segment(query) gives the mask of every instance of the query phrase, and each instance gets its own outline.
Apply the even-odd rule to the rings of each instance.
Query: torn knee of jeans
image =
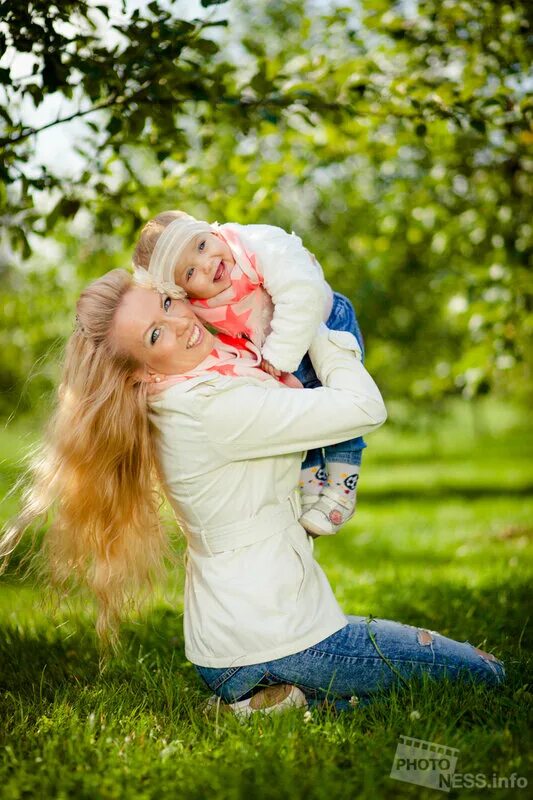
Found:
[[[475,652],[482,658],[487,661],[489,661],[496,662],[497,660],[495,656],[491,653],[489,653],[478,648],[474,647]]]
[[[433,638],[430,632],[424,629],[419,629],[417,638],[420,645],[425,646],[430,646],[433,642]]]

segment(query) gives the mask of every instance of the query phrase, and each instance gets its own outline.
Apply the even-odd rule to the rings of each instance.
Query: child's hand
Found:
[[[273,377],[278,378],[280,377],[282,373],[281,370],[274,368],[272,364],[264,358],[261,362],[260,367],[269,374]]]

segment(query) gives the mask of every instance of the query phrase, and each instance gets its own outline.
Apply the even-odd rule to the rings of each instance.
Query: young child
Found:
[[[133,266],[148,271],[146,278],[155,289],[177,298],[188,298],[199,317],[216,330],[234,337],[244,336],[260,349],[263,360],[261,366],[274,377],[292,371],[307,389],[321,386],[306,352],[320,322],[324,321],[329,328],[354,333],[363,353],[363,342],[351,301],[329,288],[317,259],[303,246],[300,238],[275,226],[207,223],[180,211],[166,211],[146,223],[134,252]],[[301,525],[314,535],[333,535],[354,514],[362,451],[366,446],[361,436],[350,441],[308,452],[303,463],[300,484],[302,500]]]

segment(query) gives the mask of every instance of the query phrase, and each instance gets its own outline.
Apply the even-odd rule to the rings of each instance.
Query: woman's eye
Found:
[[[166,297],[163,303],[163,307],[165,311],[169,311],[168,310],[170,307],[172,300],[170,297]]]
[[[194,268],[190,268],[187,272],[186,275],[186,279],[189,280],[192,276],[194,272]]]
[[[153,346],[154,345],[158,339],[160,335],[160,330],[159,328],[155,328],[152,332],[150,338],[150,342]]]

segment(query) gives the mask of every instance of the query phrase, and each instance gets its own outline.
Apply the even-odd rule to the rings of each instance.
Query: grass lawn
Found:
[[[511,408],[487,403],[472,409],[461,405],[417,432],[388,425],[368,439],[359,491],[359,511],[338,537],[317,542],[315,550],[346,613],[385,617],[428,628],[490,650],[505,661],[508,679],[504,688],[489,690],[464,684],[414,684],[368,706],[345,713],[292,711],[277,718],[256,716],[244,724],[226,714],[207,718],[201,710],[209,694],[184,656],[182,625],[182,573],[172,574],[151,609],[123,625],[124,653],[100,664],[92,626],[91,605],[79,597],[53,614],[41,590],[9,573],[0,579],[0,797],[4,800],[23,798],[246,798],[295,798],[341,800],[438,796],[434,790],[391,779],[390,772],[400,734],[458,748],[457,772],[464,776],[449,797],[525,797],[531,789],[511,788],[511,776],[528,778],[528,712],[533,691],[528,676],[533,471],[527,421]],[[22,445],[35,434],[21,422],[0,433],[2,492],[15,477]],[[501,788],[468,788],[469,775],[481,775]],[[13,499],[0,505],[3,518],[15,510]]]

